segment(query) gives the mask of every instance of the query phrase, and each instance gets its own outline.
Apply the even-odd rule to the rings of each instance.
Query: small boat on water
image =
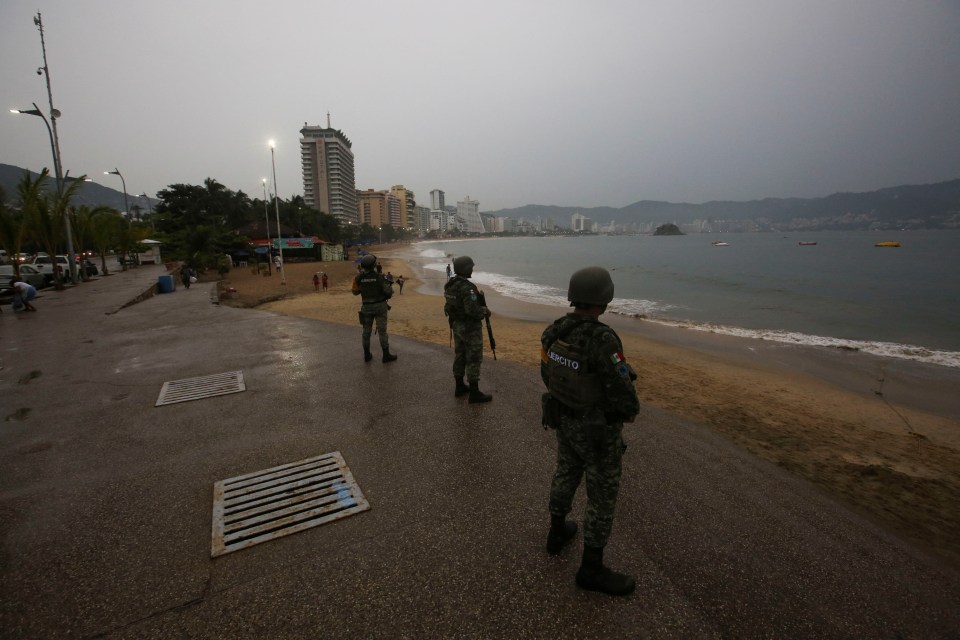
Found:
[[[879,242],[874,245],[876,247],[899,247],[901,246],[900,242],[896,241],[886,241],[882,242]]]
[[[715,240],[710,243],[714,246],[728,246],[730,245],[726,242]]]
[[[800,241],[799,244],[801,246],[812,246],[817,245],[817,242],[813,241]]]

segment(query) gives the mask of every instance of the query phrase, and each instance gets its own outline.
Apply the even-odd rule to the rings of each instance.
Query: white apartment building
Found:
[[[354,159],[351,141],[339,130],[330,128],[328,115],[328,127],[304,125],[300,132],[301,155],[305,205],[333,216],[341,223],[358,223],[358,211],[354,172]]]
[[[457,201],[457,216],[461,223],[461,230],[470,233],[474,233],[481,234],[485,232],[484,225],[479,213],[479,201],[471,200],[468,195],[465,200]]]

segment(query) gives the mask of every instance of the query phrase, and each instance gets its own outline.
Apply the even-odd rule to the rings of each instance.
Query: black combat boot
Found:
[[[492,395],[484,393],[479,390],[478,381],[470,381],[469,386],[469,403],[484,403],[492,400]]]
[[[626,596],[632,593],[635,587],[635,579],[631,576],[615,572],[603,565],[603,548],[588,547],[584,545],[582,563],[576,576],[576,584],[586,590],[596,591],[610,595]]]
[[[578,529],[577,524],[571,521],[566,521],[564,516],[551,515],[551,526],[548,534],[546,546],[548,553],[555,555],[559,554],[564,547],[574,538]]]
[[[371,351],[370,353],[369,349],[365,349],[364,352],[364,358],[365,362],[367,362],[371,361],[373,357]]]
[[[469,393],[470,389],[464,382],[463,376],[458,376],[460,377],[455,377],[456,386],[455,391],[455,397],[460,397]]]
[[[383,350],[382,362],[384,363],[391,362],[397,360],[397,355],[391,354],[388,348]]]

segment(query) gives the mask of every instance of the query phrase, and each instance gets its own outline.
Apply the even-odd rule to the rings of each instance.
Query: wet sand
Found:
[[[803,347],[711,334],[606,314],[601,319],[615,328],[623,340],[626,355],[638,373],[637,389],[642,402],[712,428],[752,452],[805,478],[924,549],[960,568],[960,405],[960,370],[823,348]],[[250,269],[234,269],[222,284],[237,289],[237,296],[222,303],[357,326],[358,360],[360,356],[359,300],[349,292],[356,267],[352,262],[288,263],[285,287],[278,276],[255,275]],[[403,260],[404,247],[377,252],[386,271],[407,278],[402,295],[395,291],[389,321],[389,333],[448,346],[449,333],[439,294],[446,276],[441,272],[418,272]],[[546,324],[567,312],[567,308],[531,304],[487,292],[497,346],[497,358],[529,366],[534,377],[539,363],[539,337]],[[315,293],[311,279],[316,271],[325,271],[330,277],[328,292]]]

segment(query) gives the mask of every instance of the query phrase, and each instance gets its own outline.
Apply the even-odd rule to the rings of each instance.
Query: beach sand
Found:
[[[626,356],[638,373],[637,388],[641,401],[711,428],[754,454],[809,480],[863,514],[953,566],[960,569],[960,378],[960,371],[830,349],[792,346],[716,335],[605,314],[600,318],[618,330]],[[232,306],[256,307],[278,313],[357,326],[358,362],[360,358],[359,300],[349,290],[357,265],[346,262],[288,263],[285,286],[276,273],[271,278],[240,267],[229,273],[220,286],[236,288],[236,298],[221,301]],[[387,270],[408,280],[401,295],[395,288],[388,333],[448,346],[450,338],[440,293],[445,276],[440,272],[418,273],[403,259],[405,248],[372,249]],[[499,358],[531,367],[531,376],[539,376],[539,336],[548,323],[566,313],[568,308],[528,304],[487,292]],[[321,270],[329,275],[329,291],[315,293],[311,276]]]

